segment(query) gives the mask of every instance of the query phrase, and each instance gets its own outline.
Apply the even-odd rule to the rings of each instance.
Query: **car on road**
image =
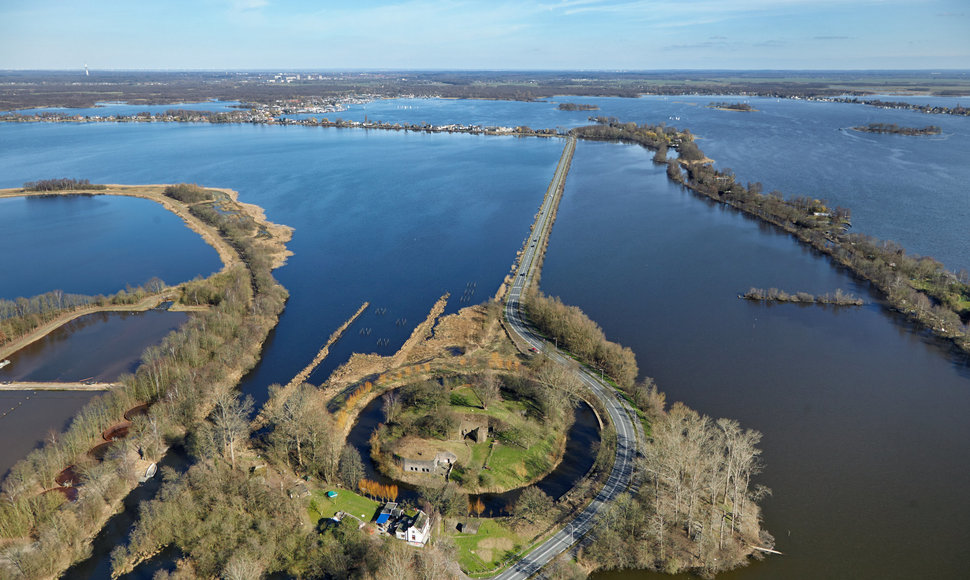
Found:
[[[535,347],[531,347],[529,348],[530,352],[537,353],[538,351],[539,350]]]

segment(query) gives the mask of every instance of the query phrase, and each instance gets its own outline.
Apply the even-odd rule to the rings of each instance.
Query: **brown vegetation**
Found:
[[[760,528],[760,511],[756,502],[769,491],[761,486],[752,486],[752,478],[761,468],[757,446],[762,434],[751,430],[742,430],[736,422],[727,419],[711,420],[677,402],[669,411],[647,409],[651,422],[651,435],[638,468],[644,480],[637,492],[622,494],[598,520],[592,543],[582,550],[580,564],[593,568],[643,568],[668,572],[691,570],[711,574],[743,565],[748,558],[760,554],[754,547],[773,548],[773,538]]]
[[[949,340],[966,352],[970,352],[970,274],[950,272],[932,258],[910,255],[898,244],[864,235],[845,233],[851,214],[850,210],[841,207],[831,208],[823,200],[802,196],[786,199],[777,190],[764,195],[760,183],[740,184],[730,170],[718,170],[703,162],[680,163],[687,174],[682,174],[680,168],[671,171],[677,180],[699,194],[728,205],[785,231],[871,283],[886,299],[890,307],[902,313],[940,338]],[[663,142],[677,148],[682,160],[686,151],[690,158],[705,158],[689,133],[665,127],[666,140],[656,135],[656,128],[607,120],[607,124],[575,129],[574,134],[583,137],[616,140],[637,143],[656,150]]]
[[[825,304],[841,306],[860,306],[865,303],[862,299],[838,289],[833,293],[828,293],[821,295],[814,295],[804,292],[789,293],[773,287],[767,290],[752,287],[740,297],[747,300],[766,302],[784,302],[806,304]]]
[[[632,386],[638,375],[638,368],[633,352],[627,347],[608,341],[599,325],[587,317],[578,307],[566,305],[557,297],[548,297],[537,290],[529,293],[525,302],[526,310],[530,320],[542,333],[583,362],[613,378],[622,387],[627,388]]]
[[[121,377],[121,387],[92,401],[77,416],[69,429],[13,467],[3,483],[0,507],[0,537],[15,539],[2,549],[4,574],[30,578],[55,576],[72,561],[83,556],[88,541],[119,506],[121,498],[136,484],[131,457],[159,460],[169,445],[194,430],[214,408],[239,408],[230,403],[232,390],[242,375],[256,363],[264,337],[275,324],[286,298],[286,291],[273,280],[270,271],[273,250],[280,242],[245,233],[247,228],[224,228],[217,234],[200,219],[193,219],[233,255],[222,276],[218,277],[218,291],[222,298],[212,309],[190,319],[179,331],[169,335],[160,347],[148,348],[135,374]],[[87,450],[126,410],[147,401],[152,403],[147,414],[134,417],[127,437],[106,450],[103,462],[88,457]],[[66,465],[76,465],[82,480],[77,501],[60,507],[51,494],[38,496]],[[215,416],[209,423],[220,429],[222,438],[229,436],[233,425]],[[171,199],[168,203],[186,216],[188,208]],[[232,219],[243,220],[241,209]],[[112,188],[119,196],[124,188]],[[230,444],[227,449],[231,455],[235,448]],[[165,189],[158,187],[155,196]]]

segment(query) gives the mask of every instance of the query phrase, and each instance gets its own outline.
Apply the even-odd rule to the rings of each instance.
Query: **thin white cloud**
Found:
[[[258,10],[270,5],[267,0],[232,0],[231,5],[231,9],[237,12],[242,12]]]

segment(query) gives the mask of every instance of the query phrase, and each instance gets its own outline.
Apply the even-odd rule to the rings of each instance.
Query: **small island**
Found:
[[[707,107],[718,110],[730,111],[751,112],[756,112],[757,110],[747,103],[712,102]]]
[[[789,293],[775,288],[765,289],[753,287],[738,297],[748,300],[768,303],[775,302],[784,302],[806,304],[824,304],[840,306],[860,306],[864,304],[863,300],[838,288],[833,294],[814,295],[804,292]]]
[[[883,133],[916,136],[941,134],[941,128],[937,126],[931,125],[922,128],[910,127],[901,127],[895,124],[879,123],[871,123],[865,126],[858,126],[852,127],[853,130],[868,133]]]
[[[557,108],[562,111],[592,111],[599,110],[599,106],[594,104],[566,103],[560,103]]]
[[[416,485],[430,485],[442,476],[466,493],[501,492],[530,484],[548,473],[562,458],[566,429],[573,421],[572,404],[569,394],[534,379],[526,373],[502,374],[483,372],[412,383],[384,395],[383,406],[387,420],[372,436],[372,456],[386,476]]]

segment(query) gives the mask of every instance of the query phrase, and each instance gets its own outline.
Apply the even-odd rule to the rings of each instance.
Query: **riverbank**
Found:
[[[0,552],[0,571],[14,566],[23,577],[36,578],[56,576],[73,562],[83,558],[93,537],[109,518],[121,508],[123,499],[136,484],[127,452],[92,455],[87,452],[105,430],[120,421],[124,410],[148,404],[147,414],[134,418],[124,440],[112,445],[140,451],[142,459],[158,462],[172,443],[184,440],[220,401],[233,397],[232,391],[243,375],[257,363],[263,343],[275,325],[286,299],[286,291],[271,276],[272,263],[281,263],[280,253],[285,253],[285,240],[271,237],[273,231],[288,240],[289,229],[256,219],[262,215],[246,207],[225,202],[228,218],[216,212],[195,214],[188,204],[157,196],[172,196],[172,186],[111,186],[116,195],[135,194],[149,196],[176,211],[186,222],[203,231],[228,265],[208,280],[219,299],[209,309],[193,317],[177,332],[166,338],[162,348],[149,348],[134,375],[124,375],[118,388],[94,400],[79,413],[68,430],[14,466],[4,482],[3,501],[0,505],[0,537],[10,540]],[[74,503],[45,501],[42,507],[35,505],[37,493],[56,486],[56,475],[71,464],[88,474]],[[225,227],[227,218],[249,227]],[[184,186],[208,196],[202,188]]]
[[[55,318],[35,328],[28,333],[0,347],[0,359],[4,359],[23,348],[41,339],[65,324],[80,317],[100,312],[143,312],[157,307],[163,302],[172,300],[175,296],[174,289],[169,288],[161,293],[149,296],[137,303],[130,305],[120,304],[84,306],[61,314]]]

